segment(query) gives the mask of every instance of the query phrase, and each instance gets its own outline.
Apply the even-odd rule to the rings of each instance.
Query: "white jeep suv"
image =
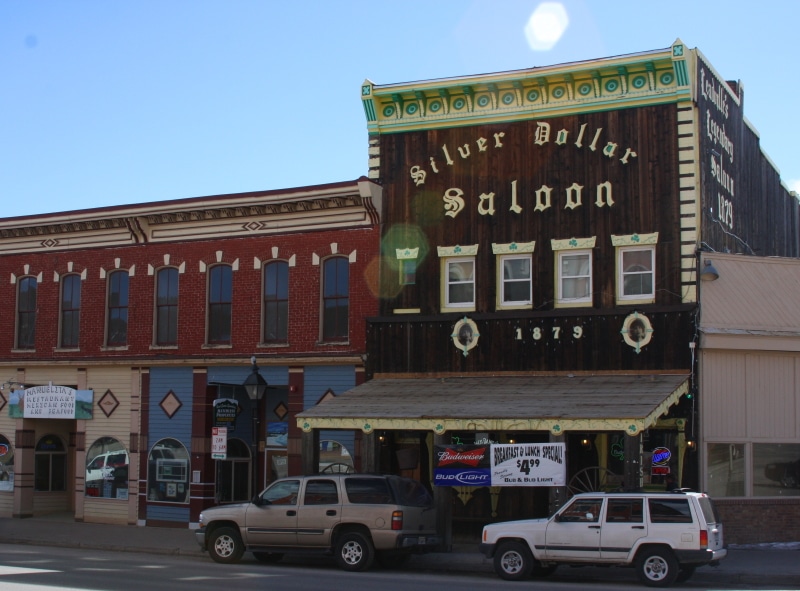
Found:
[[[705,494],[680,490],[666,493],[587,493],[576,495],[561,509],[549,518],[512,521],[484,526],[480,551],[494,561],[494,571],[505,580],[517,580],[551,574],[559,564],[634,566],[641,581],[650,586],[664,586],[688,580],[699,565],[716,565],[728,553],[723,544],[723,528],[710,498]]]

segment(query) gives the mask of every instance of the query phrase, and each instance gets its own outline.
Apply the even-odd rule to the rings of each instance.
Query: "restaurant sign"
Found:
[[[68,419],[93,419],[93,390],[78,390],[65,386],[51,385],[38,386],[17,390],[11,393],[9,403],[9,418]]]
[[[564,486],[566,482],[565,443],[531,444],[508,444],[439,446],[435,447],[434,484],[440,486]]]

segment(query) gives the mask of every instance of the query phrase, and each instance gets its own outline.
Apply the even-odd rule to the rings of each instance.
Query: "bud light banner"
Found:
[[[491,449],[491,486],[564,486],[566,482],[565,443],[548,443],[546,444],[492,444]]]
[[[487,486],[491,484],[490,474],[489,445],[435,445],[434,472],[434,485],[441,486]]]

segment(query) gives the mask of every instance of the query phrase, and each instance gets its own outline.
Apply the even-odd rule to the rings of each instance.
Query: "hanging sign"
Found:
[[[435,449],[434,468],[434,485],[441,486],[488,486],[490,482],[489,461],[489,445],[436,445]]]
[[[238,401],[234,399],[226,398],[218,398],[213,401],[213,415],[214,425],[218,427],[226,427],[234,430],[237,417],[240,411]]]
[[[93,390],[78,390],[65,386],[50,385],[38,386],[17,390],[11,393],[9,403],[9,417],[14,418],[65,419],[93,419]]]
[[[530,443],[528,444],[497,444],[491,446],[491,486],[566,486],[565,443],[554,443],[540,444]]]
[[[212,427],[212,439],[211,443],[212,451],[212,459],[218,459],[223,460],[227,458],[227,428],[221,427]]]

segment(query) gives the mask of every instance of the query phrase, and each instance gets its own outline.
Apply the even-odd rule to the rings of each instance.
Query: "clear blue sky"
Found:
[[[744,114],[760,133],[762,146],[791,188],[800,189],[800,77],[797,72],[800,49],[797,32],[800,3],[793,0],[749,2],[738,0],[563,0],[570,22],[563,36],[550,51],[532,51],[522,29],[540,0],[219,0],[0,0],[0,217],[5,217],[247,191],[278,189],[349,180],[368,174],[366,123],[360,98],[360,86],[364,79],[386,84],[542,66],[665,48],[679,37],[690,47],[698,47],[723,77],[745,83]]]

